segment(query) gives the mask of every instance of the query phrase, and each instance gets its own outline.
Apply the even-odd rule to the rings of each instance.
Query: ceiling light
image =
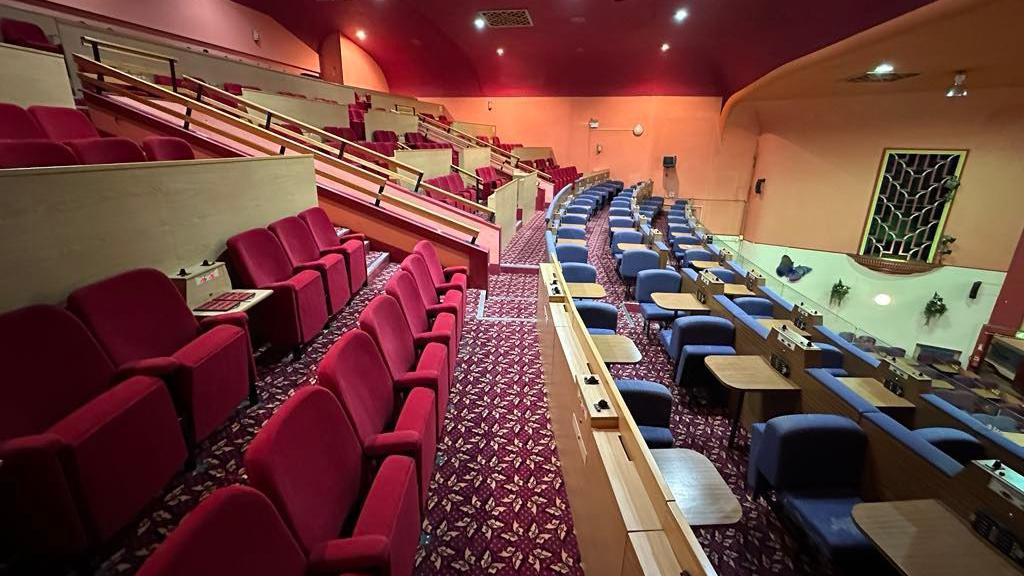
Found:
[[[358,29],[355,34],[357,38],[361,41],[366,39],[367,36],[365,31],[361,29]]]
[[[676,23],[680,23],[685,20],[688,16],[688,11],[685,9],[679,9],[674,13],[673,18]]]
[[[482,30],[486,25],[486,21],[481,17],[477,17],[473,22],[474,26],[479,30]]]
[[[889,74],[894,72],[894,66],[888,63],[883,62],[877,65],[870,73],[877,75],[882,75]]]
[[[660,48],[660,49],[662,52],[666,52],[670,49],[670,45],[667,43],[663,43]]]
[[[500,47],[496,50],[497,55],[502,56],[503,56],[504,52],[504,49]]]
[[[874,297],[874,301],[877,305],[882,306],[886,306],[892,303],[892,297],[888,294],[884,293],[879,293]]]
[[[965,97],[968,93],[966,82],[967,77],[966,72],[961,70],[956,72],[954,78],[954,82],[952,86],[950,86],[946,93],[946,96],[951,98],[956,97]]]

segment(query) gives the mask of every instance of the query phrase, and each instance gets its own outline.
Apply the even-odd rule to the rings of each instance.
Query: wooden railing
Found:
[[[422,114],[417,114],[422,128],[427,135],[454,145],[460,149],[468,147],[479,147],[488,149],[491,154],[491,163],[499,168],[514,169],[536,174],[547,182],[551,182],[552,178],[548,175],[524,164],[520,164],[520,160],[518,156],[488,142],[481,140],[477,137]]]
[[[202,100],[200,95],[195,99],[135,77],[127,73],[76,53],[75,60],[82,85],[98,93],[112,93],[134,101],[163,114],[182,120],[184,130],[196,126],[233,142],[269,155],[283,154],[287,151],[313,155],[316,160],[333,169],[360,179],[377,188],[370,188],[360,182],[343,178],[332,172],[317,167],[317,176],[369,197],[370,201],[376,205],[392,205],[469,236],[469,242],[475,243],[481,229],[412,202],[387,190],[388,179],[377,172],[382,168],[368,170],[351,162],[339,150],[295,133],[287,134],[285,130],[270,130],[273,113],[261,126],[259,119],[243,111],[213,100]],[[203,117],[196,117],[197,112],[235,129],[229,131]],[[245,134],[278,146],[273,148],[239,133]],[[160,102],[172,103],[184,107],[183,111]],[[277,119],[293,120],[278,114]],[[456,197],[459,201],[468,203],[464,198]],[[256,104],[239,102],[247,106]]]

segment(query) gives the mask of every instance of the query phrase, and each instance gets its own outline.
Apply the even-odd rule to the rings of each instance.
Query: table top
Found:
[[[586,246],[587,242],[585,239],[558,238],[556,244],[570,244],[577,245]]]
[[[799,390],[798,386],[784,377],[771,367],[765,359],[758,355],[738,355],[734,356],[709,356],[705,358],[705,363],[712,374],[726,387],[744,391],[794,391]]]
[[[938,500],[911,500],[906,501],[877,502],[856,504],[852,512],[853,520],[866,535],[901,572],[908,576],[947,576],[970,574],[993,576],[1020,574],[1011,562],[975,534],[972,529]]]
[[[593,299],[598,299],[606,297],[606,292],[604,288],[600,283],[565,283],[570,296],[574,298]]]
[[[782,319],[777,319],[761,318],[756,321],[762,325],[770,329],[775,328],[782,332],[793,332],[807,338],[811,337],[809,333],[796,327],[794,323],[790,320]]]
[[[721,476],[713,463],[702,454],[688,449],[672,448],[651,450],[652,455],[676,502],[683,512],[689,524],[693,526],[734,524],[739,521],[742,515],[741,505],[729,486]]]
[[[724,294],[731,297],[740,296],[754,296],[754,293],[743,284],[738,284],[726,283],[724,286]]]
[[[626,231],[637,231],[637,229],[636,228],[628,227],[611,227],[610,230],[612,234],[619,232]]]
[[[614,335],[591,335],[590,337],[596,346],[603,361],[607,364],[619,363],[632,364],[637,363],[642,359],[642,355],[632,340],[625,336],[616,334]]]
[[[1019,445],[1024,446],[1024,433],[1018,432],[1013,432],[1001,431],[1001,434],[1009,439],[1013,442]]]
[[[711,261],[696,260],[687,262],[688,266],[689,266],[698,270],[701,270],[718,267],[721,267],[721,263],[717,261]]]
[[[587,225],[581,224],[576,224],[562,223],[560,222],[558,228],[572,228],[576,229],[585,230]]]
[[[658,306],[667,310],[680,311],[706,311],[710,309],[699,301],[694,293],[671,292],[667,293],[663,292],[651,293],[652,301]]]
[[[651,249],[648,245],[644,244],[632,243],[619,243],[619,248],[624,251],[631,250],[647,250]]]
[[[914,409],[915,405],[910,401],[895,394],[889,390],[878,380],[868,377],[841,377],[837,379],[876,408],[885,409]]]
[[[248,300],[242,302],[236,307],[230,310],[222,311],[198,311],[192,310],[193,315],[197,317],[205,317],[216,316],[230,313],[245,312],[260,302],[268,298],[273,294],[273,290],[259,289],[233,289],[226,292],[251,292],[256,293],[254,297]]]

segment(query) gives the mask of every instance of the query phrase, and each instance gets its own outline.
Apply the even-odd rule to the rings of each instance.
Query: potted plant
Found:
[[[850,287],[844,284],[840,278],[831,288],[829,304],[837,307],[841,306],[842,302],[849,293],[850,291]]]
[[[947,307],[944,303],[943,298],[936,292],[930,300],[926,304],[924,309],[925,325],[929,325],[932,320],[940,317],[947,311]]]

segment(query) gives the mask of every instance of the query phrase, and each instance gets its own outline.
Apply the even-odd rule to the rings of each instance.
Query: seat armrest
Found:
[[[213,316],[203,317],[199,322],[200,332],[205,332],[215,327],[222,325],[228,325],[235,326],[244,330],[248,331],[248,315],[244,312],[232,312]]]
[[[427,306],[427,311],[428,317],[432,318],[442,313],[449,313],[458,318],[459,316],[459,312],[458,307],[450,303],[441,303],[443,304],[438,304]]]
[[[151,376],[160,378],[166,376],[172,375],[180,369],[181,363],[176,359],[169,357],[154,357],[135,361],[124,364],[119,367],[115,376],[115,380],[120,381],[133,376]]]
[[[310,552],[309,561],[310,571],[315,574],[334,574],[359,571],[374,572],[378,569],[386,567],[389,558],[390,544],[386,537],[379,535],[366,535],[332,540],[318,546]]]
[[[417,348],[422,348],[431,343],[435,342],[444,345],[448,345],[451,339],[452,334],[447,331],[429,331],[414,335],[414,343]]]
[[[460,273],[464,274],[468,276],[468,267],[464,266],[454,266],[450,267],[444,268],[443,272],[446,279],[450,281],[452,277],[456,274]]]
[[[364,451],[368,457],[378,458],[389,455],[400,454],[415,457],[421,449],[422,439],[419,433],[413,430],[400,430],[371,436],[364,446]]]
[[[397,388],[404,390],[411,389],[417,387],[423,387],[436,390],[440,374],[437,370],[420,370],[413,372],[409,372],[397,378],[394,383]]]
[[[450,290],[455,290],[461,292],[463,291],[463,285],[452,282],[447,282],[436,286],[436,290],[438,294],[442,294]]]
[[[359,233],[350,233],[338,237],[339,243],[342,244],[346,242],[346,241],[355,240],[362,242],[366,240],[365,234]]]
[[[294,267],[293,274],[308,270],[320,273],[324,268],[323,264],[318,261],[313,262],[299,263]]]

